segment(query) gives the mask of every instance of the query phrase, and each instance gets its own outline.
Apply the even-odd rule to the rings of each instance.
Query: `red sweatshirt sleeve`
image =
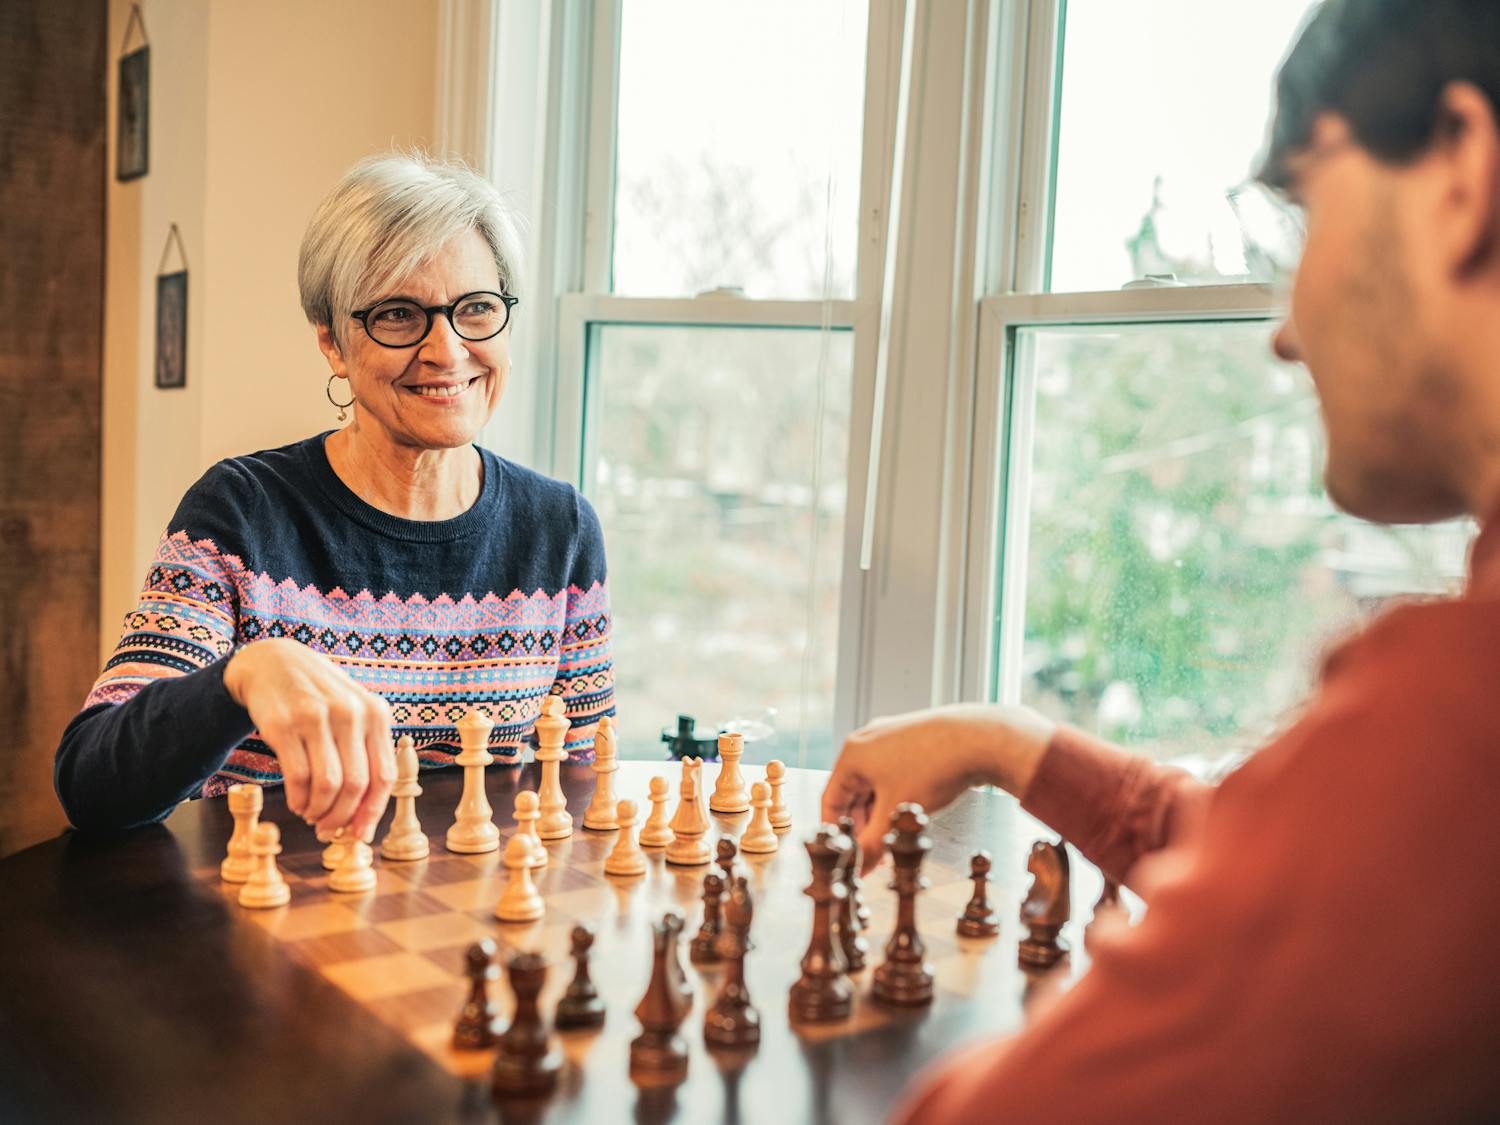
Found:
[[[1127,752],[1070,727],[1058,727],[1022,800],[1025,810],[1054,829],[1110,877],[1130,885],[1128,874],[1138,859],[1169,844],[1188,825],[1196,823],[1206,808],[1214,788],[1196,781],[1181,769],[1159,766],[1145,757]]]
[[[1320,696],[1300,723],[1226,780],[1210,798],[1201,826],[1184,826],[1151,861],[1153,893],[1145,920],[1098,943],[1092,969],[1019,1035],[939,1064],[896,1117],[908,1125],[994,1120],[1023,1123],[1213,1120],[1227,1122],[1493,1119],[1500,1108],[1500,975],[1493,945],[1500,926],[1500,838],[1494,827],[1500,775],[1500,605],[1447,604],[1399,611],[1330,661]],[[1058,814],[1109,861],[1119,860],[1153,841],[1155,817],[1136,814],[1160,804],[1129,766],[1080,772],[1073,789],[1098,798],[1103,777],[1118,782],[1114,806],[1134,827],[1120,829],[1094,809]],[[1065,777],[1079,755],[1066,750],[1047,769]]]

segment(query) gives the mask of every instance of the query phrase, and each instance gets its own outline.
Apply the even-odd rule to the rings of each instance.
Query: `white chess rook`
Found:
[[[220,873],[223,881],[242,884],[248,881],[254,866],[250,845],[264,802],[263,790],[257,785],[241,783],[230,786],[227,799],[228,808],[234,820],[234,829],[228,845],[226,858],[221,862]]]
[[[560,764],[566,756],[563,747],[570,724],[565,714],[565,705],[560,696],[548,695],[543,701],[541,714],[535,722],[538,744],[536,759],[542,766],[541,779],[538,792],[541,816],[536,828],[542,840],[562,839],[572,834],[572,817],[566,810],[566,800],[560,781]]]
[[[395,811],[390,829],[381,845],[380,853],[384,859],[395,861],[413,861],[428,857],[430,848],[415,811],[415,798],[423,792],[418,782],[419,764],[412,738],[404,734],[398,741],[396,750],[397,780],[392,792],[395,802]]]
[[[446,846],[450,851],[473,854],[496,850],[499,845],[499,830],[493,822],[493,813],[485,792],[485,768],[494,760],[487,748],[489,735],[493,727],[492,721],[478,709],[471,709],[457,724],[462,750],[455,760],[465,771],[462,795],[455,814],[455,821],[446,834]]]
[[[605,716],[600,719],[595,737],[595,760],[592,767],[595,777],[595,789],[589,805],[584,813],[583,824],[585,829],[607,831],[617,828],[617,804],[614,793],[613,776],[618,769],[617,750],[615,739],[613,717]]]
[[[709,804],[713,812],[723,814],[736,814],[749,811],[750,806],[746,783],[740,769],[740,762],[744,752],[743,735],[737,732],[725,732],[718,736],[718,750],[721,764],[716,786]]]

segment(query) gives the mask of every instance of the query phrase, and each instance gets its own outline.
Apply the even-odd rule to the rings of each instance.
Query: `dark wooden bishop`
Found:
[[[838,904],[838,932],[847,973],[858,973],[866,967],[869,947],[863,932],[868,926],[869,912],[862,899],[862,886],[860,877],[861,851],[855,833],[853,818],[845,816],[838,819],[838,829],[850,840],[850,847],[836,866],[836,879],[843,884],[847,895]]]
[[[903,802],[893,811],[890,830],[882,840],[892,856],[894,871],[891,887],[898,895],[898,913],[894,931],[886,946],[886,960],[875,971],[872,987],[872,998],[885,1004],[914,1007],[929,1004],[933,998],[933,972],[925,957],[925,947],[916,924],[915,903],[917,894],[926,884],[920,873],[921,865],[933,844],[924,831],[929,821],[921,805]]]
[[[555,1088],[562,1063],[562,1055],[539,1010],[538,997],[544,985],[547,968],[546,960],[538,953],[524,952],[512,957],[506,967],[507,979],[515,997],[515,1012],[509,1028],[499,1037],[497,1054],[491,1077],[493,1090],[498,1097],[548,1095]]]
[[[840,860],[852,846],[852,841],[832,825],[823,824],[805,845],[812,865],[812,881],[805,891],[814,903],[813,929],[810,943],[801,963],[801,975],[790,990],[789,1011],[792,1022],[815,1023],[830,1022],[847,1018],[852,1011],[853,988],[846,976],[842,947],[837,931],[839,903],[848,897],[846,888],[835,879],[835,870]]]
[[[744,976],[744,960],[749,947],[749,935],[753,914],[753,902],[745,876],[735,877],[725,905],[724,927],[718,939],[718,953],[725,966],[721,988],[705,1019],[705,1042],[712,1047],[735,1049],[753,1047],[760,1042],[760,1019],[758,1011],[753,1007]]]
[[[683,925],[680,915],[668,912],[660,923],[653,923],[653,960],[651,977],[645,994],[634,1011],[643,1031],[630,1044],[630,1073],[633,1080],[647,1084],[679,1082],[686,1078],[688,1059],[686,1043],[678,1031],[690,1008],[690,993],[686,998],[679,982],[684,979],[677,957],[677,940]]]
[[[1000,928],[998,916],[988,900],[988,884],[992,861],[988,852],[982,850],[975,853],[970,860],[971,875],[974,885],[974,892],[963,912],[958,916],[956,930],[959,935],[974,938],[985,938],[997,936]]]
[[[556,1009],[555,1024],[559,1029],[595,1028],[605,1023],[606,1008],[590,975],[589,956],[595,937],[593,930],[584,924],[574,925],[571,934],[571,950],[575,965],[574,976]]]
[[[719,874],[711,872],[704,876],[703,887],[703,920],[699,930],[690,943],[689,950],[690,961],[695,964],[716,963],[720,958],[716,943],[722,928],[721,914],[725,881]]]
[[[470,992],[454,1026],[453,1047],[463,1050],[477,1050],[493,1046],[504,1029],[504,1022],[497,1005],[490,994],[490,983],[499,977],[495,961],[496,945],[491,939],[485,938],[469,946],[465,956],[465,972],[470,981]]]

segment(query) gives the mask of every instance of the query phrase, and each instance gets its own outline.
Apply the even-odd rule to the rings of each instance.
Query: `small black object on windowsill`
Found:
[[[679,714],[677,730],[664,729],[662,733],[662,741],[668,744],[670,760],[679,761],[686,757],[692,757],[713,761],[718,760],[717,743],[717,734],[706,738],[698,737],[695,733],[695,717]]]

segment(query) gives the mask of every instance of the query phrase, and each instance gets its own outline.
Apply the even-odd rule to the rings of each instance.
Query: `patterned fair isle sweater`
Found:
[[[449,765],[459,748],[454,723],[473,705],[495,721],[490,746],[501,762],[518,760],[547,693],[562,695],[571,724],[565,747],[573,760],[589,761],[598,718],[614,712],[609,608],[602,534],[591,505],[572,488],[481,450],[483,479],[479,500],[463,515],[444,521],[410,521],[386,514],[359,499],[334,473],[324,453],[324,434],[284,447],[226,460],[214,466],[188,491],[159,544],[137,607],[127,616],[118,646],[57,748],[56,790],[72,822],[80,828],[118,828],[159,820],[184,798],[220,794],[235,782],[280,783],[277,760],[222,684],[226,658],[239,646],[264,637],[290,637],[329,658],[393,707],[393,735],[412,735],[424,767]]]

